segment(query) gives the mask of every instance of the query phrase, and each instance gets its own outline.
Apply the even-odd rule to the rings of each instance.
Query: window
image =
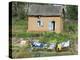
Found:
[[[43,26],[43,22],[40,18],[40,16],[37,21],[37,23],[38,27],[42,27]]]
[[[41,21],[37,21],[38,26],[41,26]]]
[[[38,20],[37,23],[38,27],[42,27],[43,25],[43,21],[42,20]]]

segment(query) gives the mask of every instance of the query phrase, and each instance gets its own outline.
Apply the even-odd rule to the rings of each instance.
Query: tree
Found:
[[[15,17],[22,19],[25,18],[25,17],[27,13],[27,11],[26,11],[28,8],[28,3],[20,2],[12,2],[12,16]]]
[[[78,6],[74,5],[68,5],[67,7],[66,5],[67,13],[67,18],[70,19],[77,20],[78,18]]]

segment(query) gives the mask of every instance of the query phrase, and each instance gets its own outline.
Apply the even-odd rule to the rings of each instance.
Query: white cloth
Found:
[[[69,47],[70,43],[70,41],[66,41],[68,42],[65,42],[64,47]]]
[[[36,46],[40,46],[42,44],[38,42],[36,42],[32,43]]]
[[[69,47],[70,45],[70,41],[69,40],[66,42],[62,42],[61,45],[63,47]]]
[[[50,45],[48,49],[54,49],[55,48],[55,44],[54,43],[50,44]]]

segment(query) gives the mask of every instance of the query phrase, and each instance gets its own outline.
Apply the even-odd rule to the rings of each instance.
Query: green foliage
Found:
[[[52,37],[50,38],[49,39],[49,43],[57,43],[57,38]]]
[[[17,17],[19,19],[24,19],[26,15],[27,11],[27,8],[26,10],[24,9],[29,7],[26,5],[29,5],[23,2],[12,2],[12,17]]]
[[[67,11],[67,18],[75,20],[79,19],[78,18],[78,6],[74,5],[69,5],[66,7]]]
[[[40,37],[39,40],[39,42],[46,43],[48,43],[49,39],[50,38],[44,37]]]
[[[39,39],[40,42],[42,42],[42,43],[57,43],[57,42],[62,42],[71,39],[69,38],[70,37],[69,34],[60,33],[58,34],[56,33],[54,34],[54,32],[52,32],[50,33],[50,32],[46,32],[45,35],[43,35],[43,37],[41,37]],[[46,33],[48,33],[46,34]],[[49,34],[48,34],[49,33]]]
[[[64,34],[61,34],[61,32],[58,36],[58,42],[62,42],[68,40],[69,40],[69,35],[67,34],[68,35]]]
[[[57,38],[57,33],[53,32],[43,32],[41,37],[39,38],[40,42],[44,43],[57,42],[56,36]]]
[[[76,32],[78,29],[78,23],[75,22],[77,21],[72,20],[74,21],[66,22],[65,21],[64,27],[64,31],[69,32]]]

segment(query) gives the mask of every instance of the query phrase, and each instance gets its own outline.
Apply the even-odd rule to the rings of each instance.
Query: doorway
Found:
[[[55,21],[50,22],[52,23],[52,29],[54,32],[55,28]]]
[[[50,21],[48,27],[49,31],[55,31],[55,21]]]

